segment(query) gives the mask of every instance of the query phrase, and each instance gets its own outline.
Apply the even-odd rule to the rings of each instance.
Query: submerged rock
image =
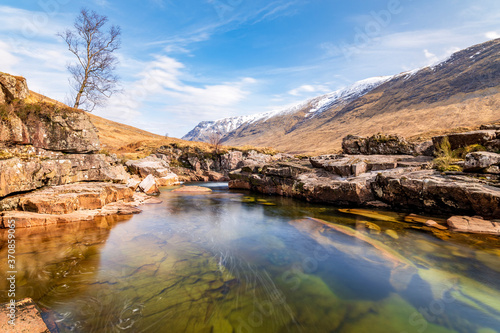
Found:
[[[31,298],[26,298],[15,302],[15,319],[13,322],[16,324],[12,326],[9,322],[10,318],[9,315],[11,312],[10,303],[7,303],[0,305],[0,331],[5,332],[15,332],[38,333],[51,333],[42,318],[40,309]]]
[[[173,190],[170,192],[181,193],[209,193],[213,191],[211,189],[207,187],[197,186],[183,186],[181,187]]]
[[[460,232],[473,233],[482,233],[487,234],[500,235],[500,222],[496,222],[485,220],[481,218],[465,216],[454,216],[448,219],[448,224],[452,230]]]

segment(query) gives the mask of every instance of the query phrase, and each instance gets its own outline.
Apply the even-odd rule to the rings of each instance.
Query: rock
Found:
[[[486,125],[482,125],[480,126],[480,130],[495,130],[499,131],[500,129],[500,124],[490,124]]]
[[[156,180],[158,186],[172,186],[180,184],[178,176],[174,173],[171,172],[166,175],[166,176],[158,178]]]
[[[467,154],[464,166],[464,171],[477,171],[486,169],[490,167],[500,165],[500,154],[490,152],[486,152],[480,151],[482,152],[474,152]]]
[[[500,222],[494,222],[474,217],[464,216],[454,216],[449,218],[447,222],[451,229],[455,231],[469,233],[478,233],[485,234],[500,235]]]
[[[459,148],[463,148],[468,146],[477,144],[485,146],[492,140],[495,140],[497,136],[495,130],[480,130],[478,131],[474,131],[462,133],[449,134],[440,136],[433,137],[432,139],[435,149],[439,147],[443,139],[447,137],[450,143],[451,149],[454,150]]]
[[[146,194],[151,195],[159,194],[159,190],[156,183],[155,178],[154,176],[150,174],[143,180],[141,182],[138,186],[139,189]]]
[[[0,220],[0,228],[8,227],[8,222],[13,219],[16,223],[16,228],[31,227],[81,221],[90,221],[100,216],[136,214],[142,211],[136,207],[145,203],[155,203],[150,201],[151,197],[141,193],[134,193],[131,188],[124,185],[105,183],[83,183],[52,187],[16,196],[16,200],[10,206],[8,211],[1,213]],[[0,201],[0,207],[3,201],[8,200],[12,201],[12,197]]]
[[[140,176],[144,178],[148,176],[148,175],[152,175],[157,178],[167,177],[171,177],[171,173],[168,162],[153,155],[151,155],[145,158],[137,160],[130,160],[125,163],[131,172]]]
[[[15,332],[38,333],[51,333],[42,318],[40,309],[31,298],[26,298],[15,302],[15,326],[8,323],[10,319],[8,316],[11,311],[11,304],[7,303],[0,305],[0,331],[5,332]]]
[[[89,116],[83,111],[66,108],[62,109],[56,109],[52,106],[44,104],[30,107],[21,103],[12,107],[24,114],[22,119],[14,112],[10,113],[7,119],[0,123],[0,144],[6,145],[17,143],[25,145],[29,144],[36,148],[67,153],[89,153],[98,151],[100,148],[100,144],[96,128],[91,122]]]
[[[418,145],[418,150],[416,144],[410,143],[400,136],[377,134],[367,138],[350,135],[344,138],[342,144],[343,153],[354,155],[362,154],[371,155],[377,154],[384,155],[412,155],[426,152],[428,148],[428,144],[424,145]]]
[[[447,230],[448,228],[437,223],[437,222],[433,220],[429,220],[424,223],[426,226],[436,228],[442,230]]]
[[[0,198],[15,193],[29,191],[48,185],[61,185],[84,181],[111,181],[124,183],[128,180],[129,176],[122,165],[118,164],[117,160],[111,157],[99,154],[65,154],[57,153],[50,155],[47,151],[33,148],[27,155],[0,160]]]
[[[0,103],[9,103],[16,99],[24,99],[29,96],[29,91],[25,77],[15,76],[8,74],[0,72]]]
[[[500,216],[500,188],[489,186],[471,178],[466,177],[444,176],[435,171],[428,170],[400,174],[390,173],[380,173],[371,185],[376,198],[391,205],[394,209],[406,209],[421,210],[432,213],[477,215],[495,218]]]
[[[396,231],[392,230],[393,229],[389,229],[385,231],[385,234],[392,238],[397,240],[398,238],[399,240],[399,236]]]
[[[213,191],[210,188],[198,186],[183,186],[181,187],[173,190],[170,192],[181,193],[209,193]]]
[[[221,156],[221,168],[225,170],[234,170],[238,168],[238,164],[243,160],[243,153],[240,151],[231,151]]]
[[[325,156],[314,157],[310,158],[310,162],[313,167],[322,168],[334,174],[344,177],[356,177],[367,172],[394,169],[398,167],[409,167],[421,169],[429,168],[431,164],[432,158],[423,156],[415,157],[408,155],[323,155]]]

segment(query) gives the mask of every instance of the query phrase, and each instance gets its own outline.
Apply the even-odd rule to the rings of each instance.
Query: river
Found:
[[[457,234],[425,227],[417,221],[426,217],[390,212],[345,209],[228,189],[225,183],[208,183],[214,192],[207,194],[175,194],[164,188],[160,196],[161,204],[143,206],[143,213],[134,216],[101,218],[95,221],[16,230],[17,298],[32,297],[44,312],[45,320],[56,323],[60,332],[368,332],[375,333],[474,332],[481,333],[500,332],[500,253],[499,238],[494,236]],[[6,231],[0,231],[0,271],[7,271]],[[0,303],[7,302],[7,281],[2,278]]]

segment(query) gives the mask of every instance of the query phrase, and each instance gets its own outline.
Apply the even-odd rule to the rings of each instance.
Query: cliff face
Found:
[[[96,153],[100,148],[99,140],[96,129],[85,112],[52,103],[42,102],[26,102],[29,92],[25,78],[12,76],[4,73],[0,73],[0,198],[16,193],[30,191],[48,185],[60,185],[83,181],[105,181],[124,182],[128,177],[123,166],[119,164],[116,158]]]

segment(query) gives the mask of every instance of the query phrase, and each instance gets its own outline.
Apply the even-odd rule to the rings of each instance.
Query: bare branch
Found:
[[[97,106],[105,105],[105,99],[111,97],[117,90],[118,77],[113,73],[119,60],[112,53],[121,47],[121,43],[120,38],[121,34],[121,30],[119,26],[112,25],[107,32],[104,28],[108,21],[108,17],[97,14],[95,11],[90,11],[84,8],[80,12],[79,16],[75,20],[73,30],[68,30],[57,34],[68,44],[68,49],[77,59],[77,63],[66,66],[71,75],[71,87],[75,90],[74,105],[75,108],[83,107],[91,111]]]

